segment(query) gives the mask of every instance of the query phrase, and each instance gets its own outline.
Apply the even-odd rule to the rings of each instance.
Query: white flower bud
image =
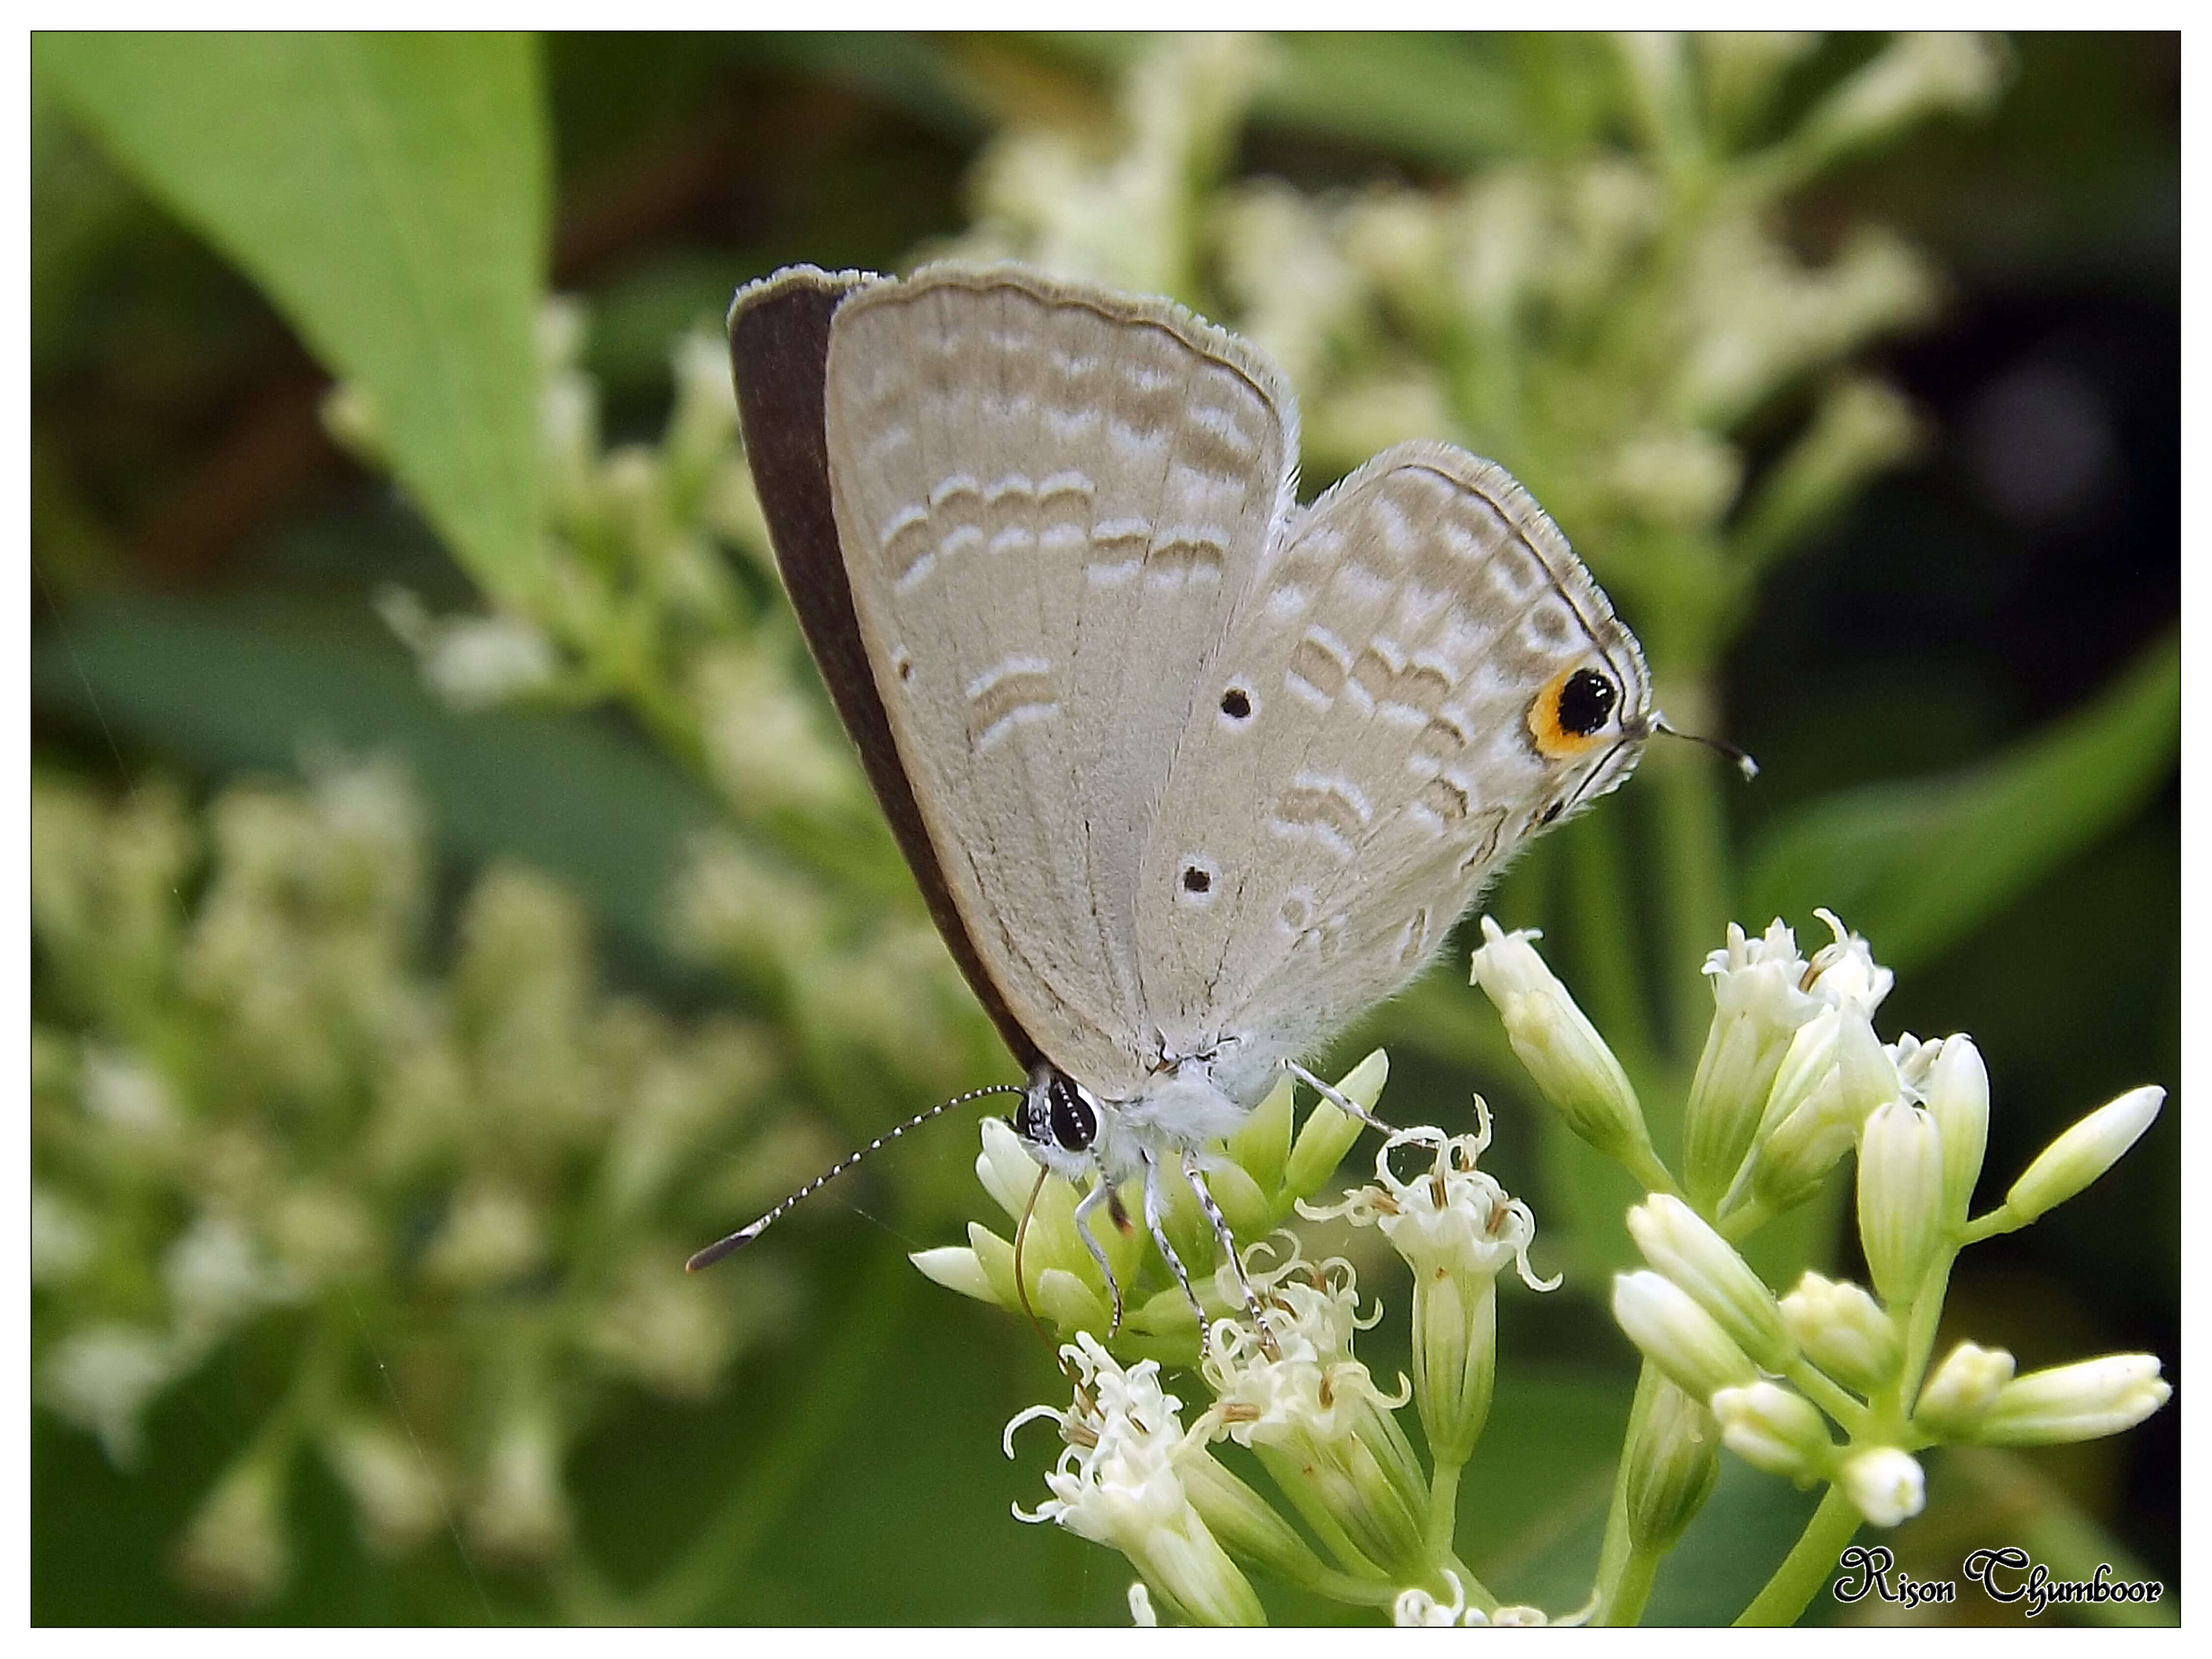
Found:
[[[2002,1349],[1987,1349],[1964,1340],[1953,1349],[1923,1384],[1913,1413],[1915,1425],[1942,1439],[1955,1441],[1972,1437],[2003,1389],[2014,1378],[2014,1356]]]
[[[1714,522],[1732,503],[1741,485],[1743,465],[1741,454],[1730,445],[1702,428],[1692,427],[1638,435],[1624,442],[1613,454],[1608,481],[1615,498],[1631,512],[1650,522],[1677,529],[1697,529]]]
[[[2016,1222],[2024,1224],[2082,1191],[2111,1168],[2147,1130],[2162,1106],[2166,1091],[2155,1085],[2145,1085],[2122,1095],[2069,1127],[2037,1158],[2008,1192],[2005,1206]]]
[[[326,434],[345,451],[368,466],[382,466],[388,432],[380,401],[367,388],[354,381],[341,381],[331,386],[320,400],[317,410]]]
[[[1763,474],[1758,495],[1738,520],[1740,544],[1754,557],[1771,555],[1796,544],[1811,529],[1857,495],[1866,480],[1910,453],[1919,441],[1920,430],[1908,401],[1891,386],[1868,377],[1848,377],[1826,392],[1811,422],[1794,445]]]
[[[209,1595],[239,1602],[255,1603],[269,1601],[281,1589],[287,1573],[289,1556],[283,1511],[285,1468],[275,1458],[252,1454],[226,1474],[191,1521],[179,1544],[177,1559],[179,1573],[194,1587]]]
[[[1952,1227],[1965,1222],[1985,1151],[1989,1115],[1989,1082],[1986,1069],[1974,1043],[1965,1035],[1955,1035],[1943,1041],[1927,1085],[1925,1106],[1938,1126],[1942,1139],[1945,1221]]]
[[[1649,1152],[1649,1137],[1639,1103],[1625,1073],[1603,1039],[1528,941],[1540,935],[1524,929],[1508,935],[1487,915],[1480,921],[1486,943],[1473,956],[1472,977],[1496,1006],[1517,1056],[1548,1100],[1578,1136],[1619,1162]]]
[[[557,1555],[568,1542],[570,1527],[569,1507],[560,1474],[561,1449],[549,1413],[528,1407],[512,1414],[497,1430],[489,1451],[479,1495],[466,1516],[470,1540],[487,1555],[514,1565],[541,1562]]]
[[[1863,1517],[1875,1525],[1890,1528],[1918,1513],[1925,1503],[1924,1476],[1917,1460],[1900,1449],[1887,1446],[1871,1448],[1850,1456],[1838,1474],[1837,1483]]]
[[[1452,1593],[1450,1601],[1440,1602],[1428,1589],[1417,1585],[1403,1589],[1393,1602],[1392,1624],[1394,1627],[1450,1627],[1485,1622],[1479,1610],[1471,1613],[1466,1605],[1464,1588],[1456,1574],[1448,1568],[1440,1570]]]
[[[1894,1060],[1874,1031],[1867,1008],[1857,999],[1850,999],[1819,1014],[1796,1031],[1781,1063],[1759,1128],[1753,1150],[1753,1190],[1771,1207],[1781,1210],[1807,1197],[1847,1148],[1866,1116],[1875,1106],[1900,1097],[1903,1091]],[[1864,984],[1863,965],[1847,950],[1820,982]]]
[[[998,1299],[990,1279],[974,1248],[947,1246],[910,1253],[909,1260],[924,1275],[942,1286],[979,1301],[994,1304]]]
[[[1771,1293],[1729,1244],[1685,1203],[1667,1194],[1653,1194],[1629,1211],[1626,1224],[1650,1263],[1690,1295],[1759,1366],[1779,1372],[1796,1356]]]
[[[161,1268],[169,1297],[176,1341],[184,1352],[204,1352],[230,1331],[272,1306],[296,1298],[303,1290],[297,1276],[274,1265],[234,1218],[204,1212],[164,1253]]]
[[[1632,1540],[1643,1550],[1657,1553],[1671,1547],[1708,1498],[1717,1473],[1718,1437],[1711,1413],[1672,1382],[1662,1379],[1639,1430],[1626,1450],[1626,1514]]]
[[[1747,1386],[1720,1390],[1712,1397],[1711,1410],[1719,1424],[1723,1441],[1731,1451],[1758,1469],[1806,1484],[1825,1474],[1832,1461],[1833,1447],[1822,1414],[1801,1395],[1774,1382],[1763,1380]]]
[[[428,687],[451,708],[464,712],[474,712],[524,697],[551,686],[560,666],[553,642],[532,623],[512,616],[453,617],[435,624],[435,637],[420,656],[420,666]]]
[[[60,1415],[97,1436],[110,1462],[121,1468],[134,1464],[141,1446],[143,1416],[149,1406],[184,1368],[174,1344],[163,1333],[114,1322],[100,1322],[69,1332],[44,1355],[38,1373],[40,1401]]]
[[[82,1208],[59,1192],[34,1182],[32,1188],[30,1212],[31,1277],[33,1285],[59,1285],[74,1279],[92,1263],[99,1248],[96,1224]]]
[[[1747,1170],[1750,1196],[1773,1212],[1785,1211],[1808,1199],[1852,1145],[1864,1111],[1854,1106],[1845,1087],[1844,1073],[1831,1048],[1827,1072],[1815,1079],[1811,1089],[1786,1115],[1778,1115],[1771,1103],[1757,1137]],[[1854,1010],[1836,1014],[1831,1036],[1836,1045],[1869,1043],[1880,1049],[1870,1027]],[[1790,1060],[1787,1059],[1777,1084],[1776,1100],[1784,1098],[1784,1085],[1792,1082]],[[1801,1038],[1831,1018],[1825,1014],[1799,1034]]]
[[[1929,114],[1946,110],[1978,111],[1996,96],[2006,74],[2006,54],[2001,43],[1990,37],[1968,33],[1904,33],[1829,94],[1808,117],[1799,140],[1822,161],[1847,150],[1881,143]]]
[[[1901,1359],[1901,1345],[1893,1321],[1863,1288],[1848,1281],[1832,1281],[1808,1269],[1778,1305],[1786,1328],[1809,1359],[1827,1375],[1864,1395],[1884,1386],[1894,1377]]]
[[[1673,1281],[1655,1272],[1639,1271],[1615,1275],[1612,1309],[1617,1322],[1635,1345],[1693,1399],[1705,1401],[1721,1389],[1747,1384],[1757,1379],[1752,1362],[1716,1321]]]
[[[738,415],[727,344],[719,331],[696,330],[679,337],[671,347],[671,365],[676,395],[663,446],[679,469],[696,470],[710,462],[732,442],[737,434]]]
[[[2107,1355],[2017,1377],[2002,1387],[1974,1437],[1985,1443],[2014,1445],[2060,1443],[2100,1437],[2134,1426],[2164,1405],[2172,1389],[2160,1376],[2160,1363],[2155,1356],[2138,1353]]]
[[[541,301],[532,325],[533,344],[539,368],[548,371],[574,368],[580,360],[590,332],[589,307],[582,298],[571,295],[550,295]]]
[[[1127,1593],[1133,1627],[1158,1627],[1158,1616],[1151,1603],[1149,1592],[1143,1580],[1139,1578],[1132,1582]]]
[[[439,1488],[418,1449],[394,1430],[365,1419],[353,1419],[326,1430],[320,1442],[325,1460],[355,1502],[362,1536],[372,1551],[386,1556],[405,1553],[438,1531],[444,1523],[445,1512]]]
[[[1932,1116],[1923,1109],[1893,1102],[1876,1109],[1866,1121],[1861,1140],[1858,1170],[1858,1218],[1862,1245],[1876,1288],[1892,1305],[1910,1301],[1917,1292],[1937,1248],[1942,1231],[1943,1191],[1942,1146],[1940,1132]]]
[[[1364,1127],[1358,1118],[1343,1111],[1325,1099],[1316,1103],[1297,1131],[1285,1167],[1281,1190],[1297,1198],[1311,1194],[1332,1176]],[[1379,1048],[1371,1052],[1334,1085],[1338,1093],[1371,1113],[1389,1076],[1388,1052]]]
[[[488,1184],[457,1194],[443,1226],[423,1257],[423,1271],[434,1280],[460,1289],[479,1289],[510,1281],[527,1272],[541,1260],[546,1248],[542,1218],[531,1201],[514,1190]]]
[[[1748,1148],[1791,1039],[1821,1008],[1819,1001],[1798,988],[1805,969],[1790,930],[1777,918],[1760,939],[1748,939],[1739,925],[1729,923],[1727,945],[1710,954],[1703,971],[1712,979],[1715,1012],[1684,1110],[1684,1176],[1688,1190],[1701,1202],[1711,1205],[1725,1194]]]
[[[1850,932],[1833,913],[1825,908],[1816,908],[1814,915],[1832,929],[1832,942],[1814,953],[1802,981],[1802,989],[1836,1007],[1852,1003],[1870,1017],[1893,986],[1894,973],[1875,962],[1867,939]]]

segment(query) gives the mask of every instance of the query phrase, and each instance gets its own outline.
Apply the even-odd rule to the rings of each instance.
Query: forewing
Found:
[[[801,266],[744,289],[735,299],[728,321],[732,366],[746,453],[781,574],[800,626],[881,805],[946,945],[1024,1071],[1039,1055],[965,932],[900,758],[859,630],[834,519],[823,416],[825,369],[834,315],[852,292],[877,278]]]
[[[1595,778],[1607,788],[1627,775],[1632,748],[1547,761],[1531,736],[1528,711],[1539,691],[1581,664],[1602,667],[1621,690],[1620,710],[1639,733],[1649,698],[1641,653],[1547,515],[1501,468],[1443,444],[1409,444],[1377,455],[1291,523],[1238,609],[1178,755],[1139,880],[1138,930],[1148,1006],[1185,1052],[1239,1036],[1246,1062],[1265,1067],[1341,1025],[1417,973],[1488,876],[1535,830],[1538,817]]]
[[[857,293],[838,310],[828,358],[826,430],[836,513],[859,624],[900,757],[959,915],[1015,1017],[1054,1062],[1110,1098],[1133,1091],[1153,1059],[1133,909],[1141,858],[1191,707],[1289,494],[1296,448],[1294,408],[1273,369],[1247,346],[1164,302],[1112,299],[1022,270],[940,267]]]

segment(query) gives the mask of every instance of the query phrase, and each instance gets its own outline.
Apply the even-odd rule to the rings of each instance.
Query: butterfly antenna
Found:
[[[1025,1085],[997,1085],[973,1090],[933,1106],[840,1160],[814,1180],[797,1189],[755,1221],[694,1254],[686,1262],[686,1272],[702,1271],[754,1240],[796,1205],[883,1146],[951,1109],[982,1097],[996,1094],[1024,1094]]]
[[[1760,770],[1758,763],[1747,752],[1723,740],[1701,734],[1684,732],[1669,725],[1662,717],[1655,715],[1651,723],[1652,730],[1660,733],[1691,741],[1705,746],[1731,761],[1747,781],[1757,778]]]

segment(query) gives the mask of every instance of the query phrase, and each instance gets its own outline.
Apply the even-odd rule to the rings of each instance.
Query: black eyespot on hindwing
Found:
[[[1617,703],[1619,693],[1614,683],[1596,670],[1584,667],[1571,675],[1559,691],[1556,720],[1560,731],[1573,737],[1588,737],[1603,727]]]

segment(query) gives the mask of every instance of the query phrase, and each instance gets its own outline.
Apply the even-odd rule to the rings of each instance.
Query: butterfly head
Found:
[[[1031,1071],[1021,1104],[1009,1121],[1041,1164],[1072,1180],[1082,1177],[1095,1164],[1093,1151],[1102,1121],[1100,1102],[1089,1091],[1048,1061],[1040,1061]]]

